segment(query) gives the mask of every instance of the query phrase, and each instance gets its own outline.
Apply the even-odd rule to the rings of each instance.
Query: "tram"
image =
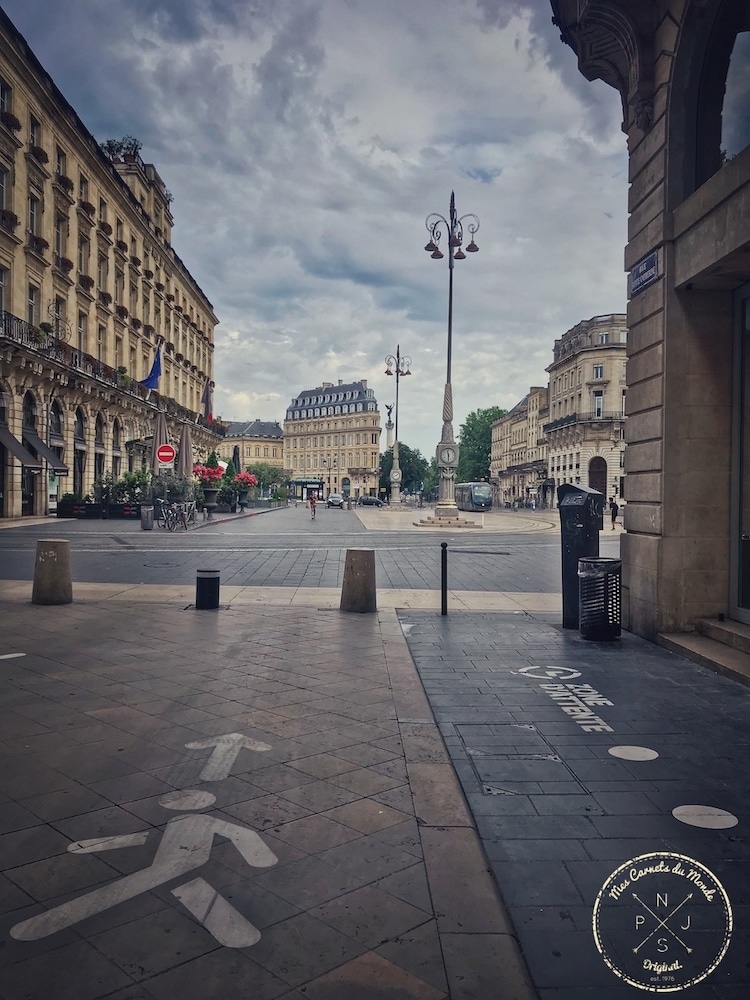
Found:
[[[485,481],[455,484],[455,498],[457,507],[462,510],[469,511],[482,511],[490,509],[492,505],[492,492],[491,485]]]

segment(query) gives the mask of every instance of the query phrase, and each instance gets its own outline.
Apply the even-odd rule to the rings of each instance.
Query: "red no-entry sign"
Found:
[[[176,449],[170,444],[162,444],[157,449],[157,458],[160,464],[170,464],[174,462],[176,455]]]

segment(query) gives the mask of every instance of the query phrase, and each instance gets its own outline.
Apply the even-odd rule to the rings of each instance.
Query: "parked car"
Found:
[[[358,505],[365,506],[371,506],[382,507],[386,505],[382,500],[375,496],[366,496],[368,495],[359,497],[358,501]]]
[[[328,508],[333,507],[337,507],[343,509],[344,505],[344,497],[339,494],[329,494],[326,501],[326,505]]]

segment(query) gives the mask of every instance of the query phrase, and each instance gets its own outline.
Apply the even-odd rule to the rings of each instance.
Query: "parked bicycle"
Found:
[[[174,502],[170,503],[160,498],[155,499],[155,520],[158,526],[172,532],[180,526],[187,530],[192,523],[193,527],[196,522],[196,501],[192,500],[179,503]]]

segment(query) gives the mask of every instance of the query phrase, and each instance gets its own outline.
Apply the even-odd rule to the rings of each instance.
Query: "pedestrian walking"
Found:
[[[312,492],[309,496],[309,501],[311,512],[311,519],[315,520],[316,512],[317,496],[315,492]]]
[[[618,505],[614,497],[611,497],[609,506],[611,517],[611,527],[614,531],[619,511]]]

